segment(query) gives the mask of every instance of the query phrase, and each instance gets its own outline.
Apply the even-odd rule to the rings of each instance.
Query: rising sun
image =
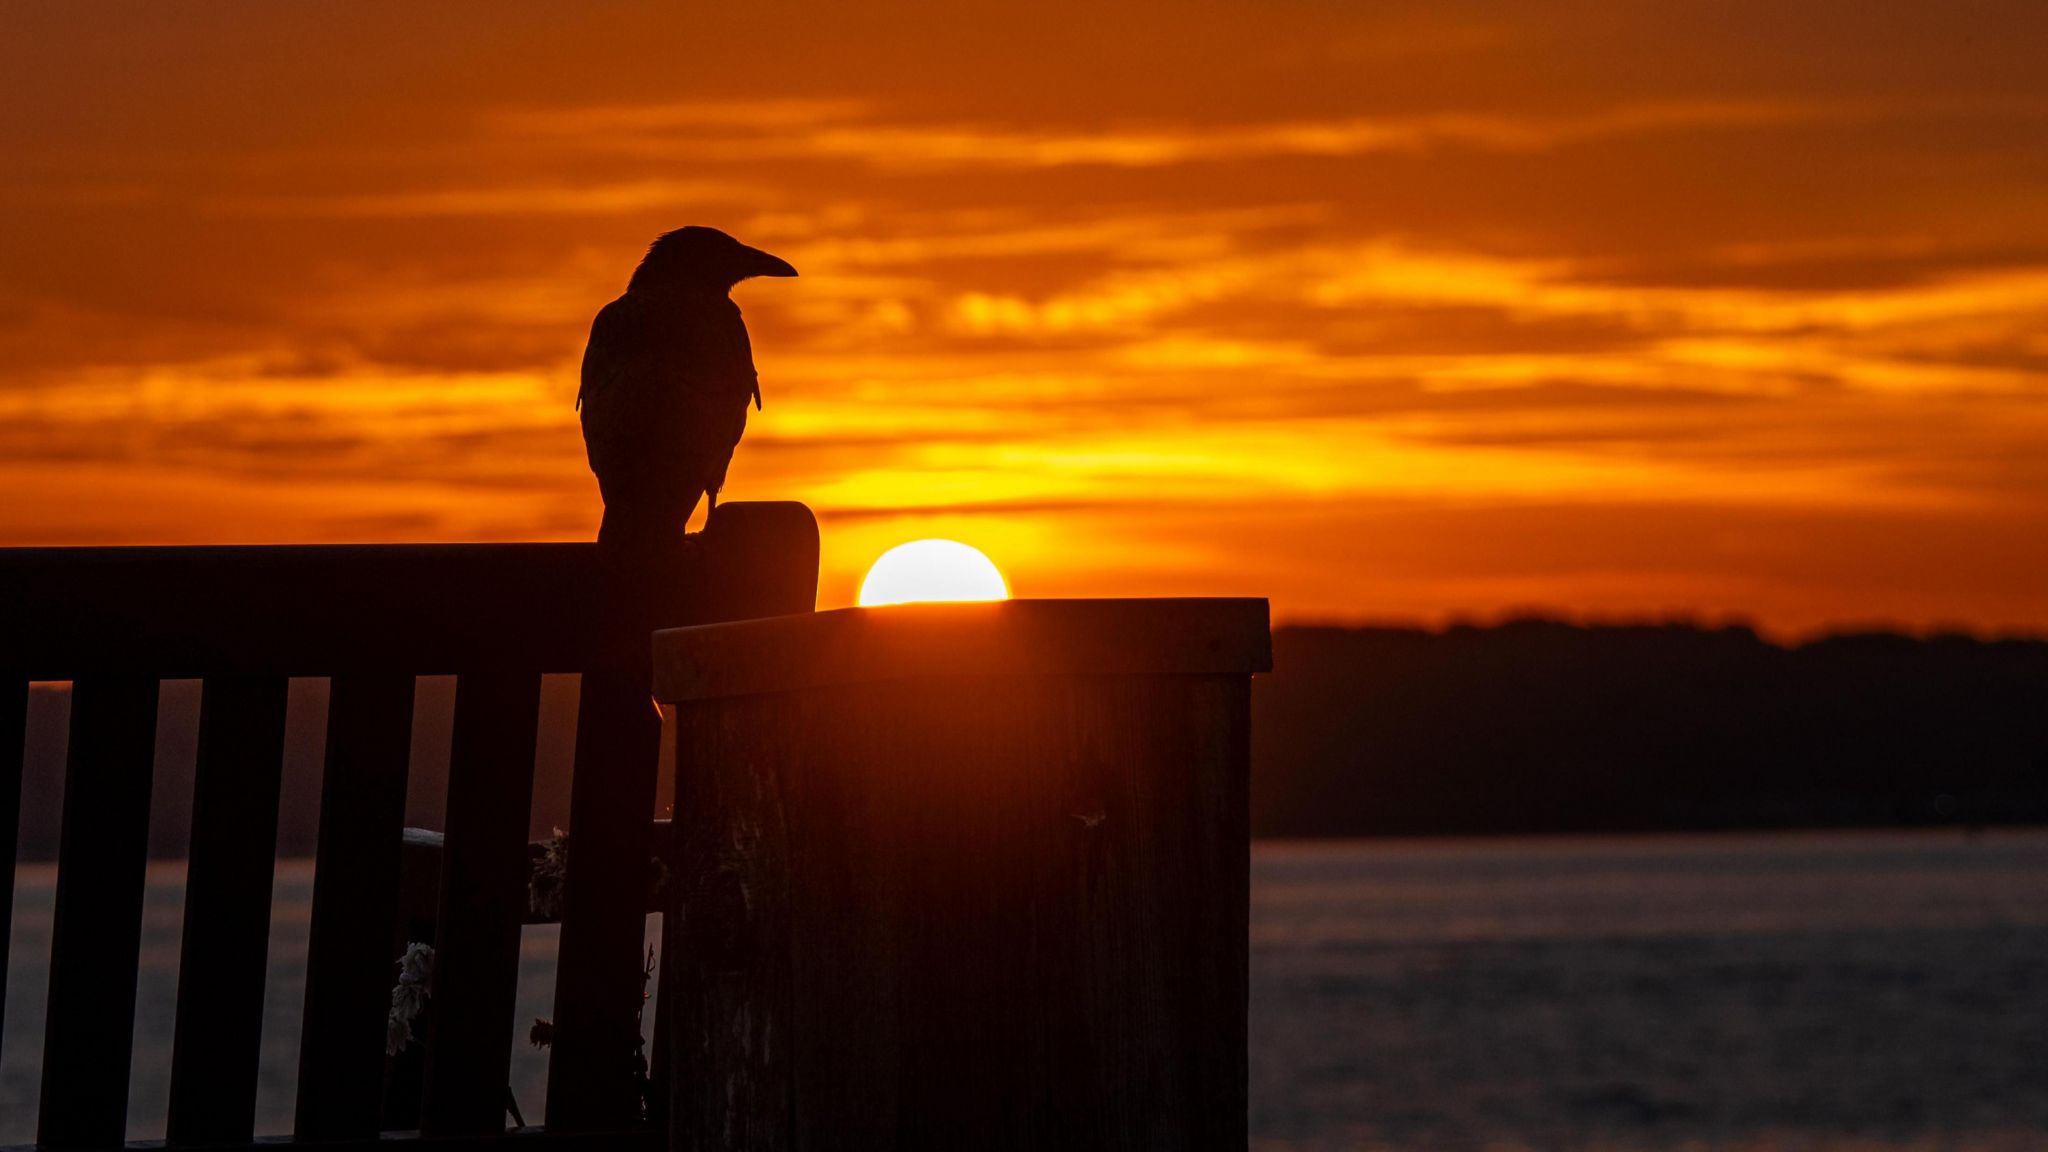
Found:
[[[1002,575],[986,555],[966,544],[944,539],[923,539],[892,547],[874,562],[863,582],[857,600],[862,607],[933,601],[984,601],[1008,599],[1009,593]]]

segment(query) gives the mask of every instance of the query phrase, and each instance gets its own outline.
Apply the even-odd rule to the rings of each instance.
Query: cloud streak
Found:
[[[716,223],[792,259],[801,279],[741,286],[767,399],[734,465],[729,497],[809,500],[828,520],[825,602],[850,595],[862,563],[907,534],[962,533],[995,553],[1027,592],[1272,592],[1283,616],[1443,614],[1543,599],[1564,610],[1738,609],[1795,627],[1841,612],[2048,629],[2048,565],[2012,549],[2014,571],[1942,573],[1905,556],[1912,540],[1990,565],[2005,538],[2048,522],[2048,230],[2041,83],[2009,51],[2032,19],[2014,9],[2012,36],[1889,44],[1875,71],[1825,21],[1738,1],[1706,25],[1616,4],[1547,15],[1324,6],[1282,22],[1246,3],[1126,16],[1055,3],[1024,14],[881,12],[872,27],[825,10],[773,31],[776,67],[762,68],[754,15],[719,10],[692,21],[692,69],[677,69],[672,28],[628,6],[504,22],[489,44],[448,16],[420,15],[417,45],[323,14],[376,85],[342,83],[315,58],[265,67],[244,25],[150,26],[161,65],[133,68],[129,32],[48,16],[62,60],[0,56],[0,90],[33,113],[1,128],[0,203],[18,225],[0,239],[0,472],[19,496],[0,515],[10,541],[552,537],[587,535],[597,512],[570,405],[586,326],[656,233],[686,222]],[[1145,31],[1110,44],[1074,33],[1126,18]]]
[[[1403,116],[1356,116],[1243,124],[1161,125],[1115,123],[1082,129],[1025,128],[997,123],[908,123],[866,118],[867,109],[858,103],[769,101],[755,103],[604,108],[511,118],[501,122],[509,131],[569,139],[579,147],[642,156],[673,156],[720,164],[797,160],[847,161],[887,169],[1110,167],[1142,168],[1239,163],[1281,157],[1340,158],[1460,149],[1515,153],[1540,153],[1581,143],[1639,135],[1751,130],[1880,115],[1872,110],[1751,102],[1676,103],[1614,108],[1570,116],[1539,116],[1463,111]]]

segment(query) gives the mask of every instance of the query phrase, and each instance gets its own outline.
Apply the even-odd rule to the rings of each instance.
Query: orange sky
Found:
[[[767,399],[734,463],[727,498],[806,500],[825,520],[824,604],[849,603],[864,564],[897,541],[947,534],[990,551],[1021,595],[1270,593],[1282,618],[1439,619],[1538,606],[1585,616],[1740,615],[1785,632],[1858,622],[2048,631],[2048,4],[1327,2],[1030,3],[692,6],[683,4],[7,5],[0,19],[0,544],[587,538],[599,514],[570,405],[586,326],[658,230],[713,223],[794,261],[803,277],[742,286]]]

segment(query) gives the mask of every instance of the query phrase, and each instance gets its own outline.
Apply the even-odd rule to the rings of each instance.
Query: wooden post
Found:
[[[656,695],[678,708],[678,868],[667,925],[677,984],[664,1003],[673,1051],[671,1143],[676,1152],[729,1148],[1244,1149],[1246,1145],[1249,675],[1271,665],[1265,600],[1072,600],[857,609],[656,633]]]

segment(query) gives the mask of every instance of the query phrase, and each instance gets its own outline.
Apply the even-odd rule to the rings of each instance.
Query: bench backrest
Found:
[[[415,676],[454,673],[457,685],[441,870],[435,985],[420,1128],[429,1137],[502,1137],[521,923],[527,914],[528,822],[542,674],[582,673],[570,815],[574,848],[563,900],[548,1108],[551,1132],[614,1132],[639,1123],[633,1047],[642,990],[634,980],[643,934],[659,730],[645,675],[651,628],[812,611],[819,558],[816,520],[801,504],[727,504],[680,554],[641,571],[620,571],[583,544],[0,549],[0,973],[5,973],[29,681],[73,682],[37,1137],[43,1147],[114,1147],[124,1140],[159,680],[203,678],[167,1132],[171,1143],[229,1147],[251,1145],[288,677],[331,677],[296,1107],[298,1140],[375,1141],[379,1133]]]

